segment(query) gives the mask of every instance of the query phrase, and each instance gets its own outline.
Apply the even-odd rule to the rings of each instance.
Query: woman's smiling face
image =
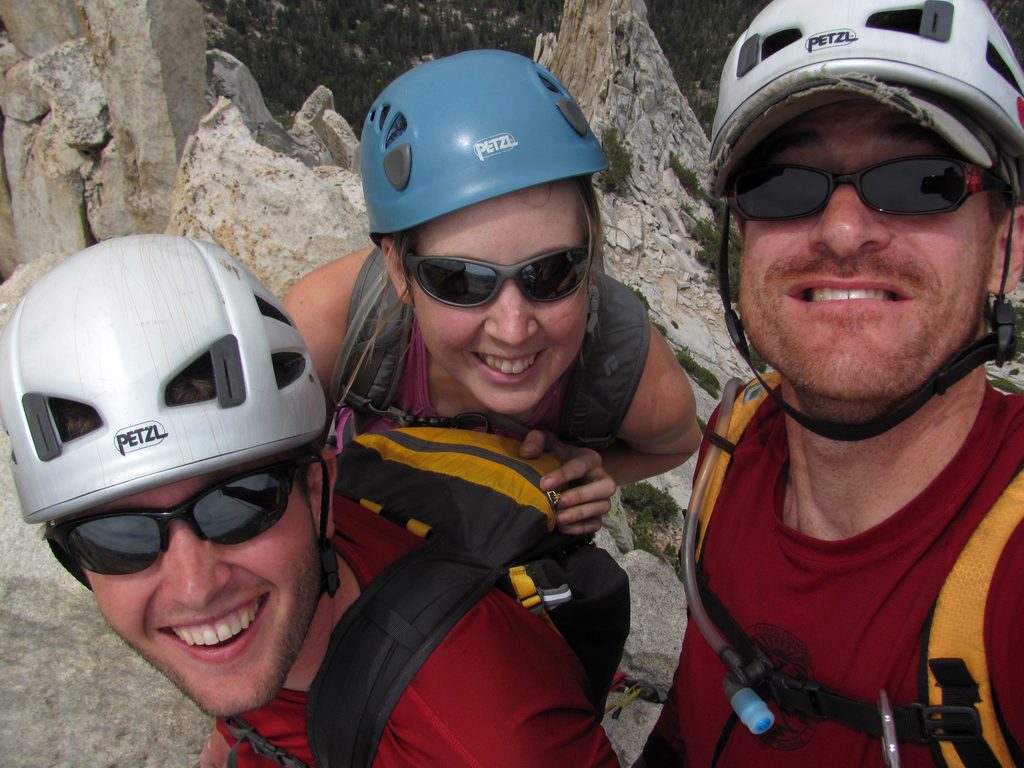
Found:
[[[513,279],[505,282],[491,301],[479,307],[451,307],[428,296],[417,283],[397,270],[394,255],[389,253],[389,269],[400,296],[408,289],[429,357],[429,384],[433,407],[447,416],[468,410],[487,410],[522,419],[530,415],[549,389],[578,356],[585,333],[587,300],[586,283],[564,299],[538,303],[527,298]],[[586,219],[579,194],[572,181],[558,181],[503,195],[442,216],[420,227],[415,239],[416,255],[459,257],[510,266],[559,249],[588,245]],[[391,249],[392,241],[385,237],[383,245],[386,253]]]

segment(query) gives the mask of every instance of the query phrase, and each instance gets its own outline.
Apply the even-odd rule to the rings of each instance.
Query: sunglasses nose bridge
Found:
[[[185,508],[176,510],[167,514],[160,519],[158,524],[160,540],[160,551],[166,553],[169,548],[172,533],[181,534],[185,529],[189,532],[199,541],[206,541],[208,538],[202,530],[194,515],[194,508],[192,504]],[[174,529],[175,521],[182,523]]]
[[[866,198],[864,192],[862,184],[862,176],[866,171],[862,170],[857,172],[844,174],[833,174],[826,171],[820,171],[827,179],[828,183],[826,196],[818,210],[823,210],[829,206],[835,194],[841,185],[848,185],[852,187],[860,202],[865,206],[875,211],[878,207]]]

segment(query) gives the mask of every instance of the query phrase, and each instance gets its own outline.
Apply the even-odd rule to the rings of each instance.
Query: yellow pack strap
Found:
[[[764,400],[769,394],[756,379],[748,383],[738,396],[733,406],[728,426],[724,431],[724,436],[727,441],[734,445],[738,442],[751,419]],[[696,552],[699,556],[711,515],[720,492],[731,460],[731,453],[723,451],[719,455],[716,465],[712,468],[707,490],[699,512],[701,523],[696,546]],[[764,375],[765,380],[774,388],[779,384],[780,378],[777,372],[771,371]]]
[[[425,539],[429,536],[433,529],[431,525],[414,518],[410,518],[406,520],[396,520],[395,522],[404,527],[410,532],[419,537]],[[358,503],[375,514],[385,517],[390,517],[386,512],[381,504],[365,498],[361,498]]]
[[[1024,473],[1019,473],[972,535],[944,583],[935,607],[928,640],[928,661],[962,662],[978,687],[977,706],[984,741],[1000,765],[1013,765],[1013,758],[1000,729],[994,705],[984,646],[984,615],[988,592],[996,565],[1009,538],[1024,519]],[[749,383],[735,400],[727,427],[723,430],[726,441],[736,445],[754,414],[769,394],[756,379]],[[696,550],[698,555],[732,458],[730,452],[722,451],[713,467],[699,513],[701,522]],[[950,768],[974,768],[974,761],[961,759],[958,749],[970,753],[972,742],[939,741],[943,757]],[[943,690],[936,679],[934,669],[928,668],[928,699],[932,707],[955,702],[943,701]],[[776,372],[770,372],[763,377],[772,388],[779,386],[779,377]]]
[[[367,433],[357,436],[356,441],[377,452],[384,458],[416,469],[454,477],[488,487],[525,505],[533,506],[548,516],[548,530],[553,530],[555,523],[555,504],[557,498],[537,488],[539,478],[557,468],[560,463],[547,453],[535,459],[519,458],[520,441],[487,433],[448,428],[416,427],[377,433]]]
[[[543,610],[543,601],[532,578],[527,571],[525,565],[509,567],[508,574],[509,580],[516,597],[523,606],[536,613]]]
[[[1009,538],[1024,519],[1024,473],[1020,473],[1006,489],[975,531],[959,556],[944,584],[937,601],[928,641],[928,660],[962,659],[978,689],[979,711],[983,738],[1001,765],[1013,765],[1009,749],[1000,729],[995,710],[985,652],[984,635],[985,608],[993,574],[1000,556]],[[941,751],[948,767],[959,768],[966,765],[958,753],[958,742],[941,742]],[[928,669],[929,701],[932,705],[943,703],[943,690],[938,684],[933,669]]]
[[[556,606],[571,599],[571,592],[566,585],[550,590],[542,589],[530,573],[528,565],[517,565],[509,568],[507,572],[507,582],[511,587],[514,596],[523,607],[529,610],[541,619],[554,631],[561,636],[561,632],[549,615],[548,608]]]

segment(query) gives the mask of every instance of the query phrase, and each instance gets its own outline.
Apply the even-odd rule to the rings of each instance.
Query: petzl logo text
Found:
[[[519,144],[511,134],[504,133],[474,142],[473,148],[479,160],[483,161],[495,155],[515,149]]]
[[[136,425],[120,430],[115,436],[117,450],[123,455],[147,447],[158,444],[169,435],[160,423],[154,421]]]
[[[857,41],[858,39],[855,32],[849,29],[844,29],[825,32],[816,34],[809,37],[805,43],[807,51],[812,53],[819,49],[847,45]]]

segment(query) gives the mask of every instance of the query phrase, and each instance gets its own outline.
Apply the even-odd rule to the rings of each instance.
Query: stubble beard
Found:
[[[910,398],[960,350],[977,338],[982,328],[986,295],[983,276],[979,276],[975,294],[977,298],[968,315],[968,299],[959,307],[932,307],[932,314],[900,349],[891,350],[884,358],[878,357],[865,361],[861,350],[833,348],[815,350],[814,344],[828,343],[819,338],[805,336],[806,331],[789,327],[783,319],[782,302],[777,292],[760,291],[753,298],[741,290],[740,308],[752,344],[767,363],[780,372],[791,391],[795,406],[809,417],[847,424],[865,423],[892,412]],[[797,274],[826,274],[842,277],[864,274],[895,279],[898,284],[912,287],[923,295],[938,295],[935,280],[927,272],[904,265],[893,266],[880,255],[868,254],[864,259],[849,259],[838,265],[814,258],[770,268],[763,277],[765,285],[782,284]],[[856,338],[858,321],[855,317],[842,331],[847,338]],[[955,328],[949,324],[957,318],[964,318]]]
[[[296,589],[294,610],[280,623],[286,630],[272,650],[270,660],[261,659],[258,663],[266,670],[258,681],[250,675],[246,675],[246,684],[255,686],[243,699],[215,702],[206,694],[188,681],[187,677],[175,666],[125,641],[142,659],[167,678],[206,715],[216,718],[222,718],[260,708],[271,701],[282,688],[289,672],[303,646],[319,602],[321,594],[322,574],[317,541],[314,537],[302,561],[296,564]]]

